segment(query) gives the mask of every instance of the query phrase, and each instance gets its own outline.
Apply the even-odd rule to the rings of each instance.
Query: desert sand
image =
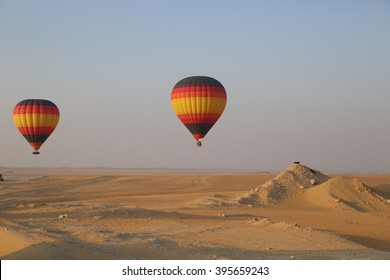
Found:
[[[219,171],[116,169],[22,169],[0,168],[6,181],[0,183],[0,259],[149,259],[337,259],[390,259],[390,174],[327,174],[300,164],[292,164],[280,173]]]

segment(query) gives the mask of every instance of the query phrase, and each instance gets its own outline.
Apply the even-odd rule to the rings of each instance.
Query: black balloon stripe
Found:
[[[222,84],[217,80],[213,78],[205,76],[191,76],[193,77],[188,77],[181,80],[174,86],[174,88],[178,87],[193,86],[212,86],[224,88]]]
[[[190,124],[187,124],[185,125],[189,131],[193,134],[207,134],[210,129],[211,129],[214,124],[215,123],[194,123]]]
[[[50,135],[51,134],[39,134],[35,135],[23,135],[28,142],[31,143],[41,143],[45,142]]]

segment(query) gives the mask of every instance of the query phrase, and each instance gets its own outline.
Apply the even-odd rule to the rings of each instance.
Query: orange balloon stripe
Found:
[[[39,134],[39,135],[50,134],[54,131],[55,127],[56,126],[51,126],[53,127],[17,127],[20,132],[22,135]]]
[[[173,89],[173,91],[177,90],[182,91],[214,91],[225,92],[225,91],[224,87],[213,85],[200,85],[188,84],[184,84],[180,86],[175,86]]]
[[[192,134],[193,136],[196,140],[197,141],[201,140],[200,139],[205,137],[207,135],[205,134],[194,133]]]
[[[178,117],[183,123],[184,124],[207,123],[209,123],[213,124],[219,119],[221,115],[219,114],[196,113],[195,113],[191,114],[179,114]]]
[[[38,149],[42,146],[43,142],[29,142],[29,144],[36,150],[40,150]]]
[[[13,112],[15,114],[42,114],[59,115],[59,111],[57,107],[45,105],[16,105]]]
[[[184,85],[182,86],[175,87],[171,90],[174,92],[194,92],[192,91],[201,92],[225,92],[225,90],[223,87],[202,85]]]
[[[171,95],[171,100],[182,98],[207,97],[211,97],[227,99],[226,93],[224,88],[216,87],[187,86],[189,87],[185,87],[175,88],[173,89]]]

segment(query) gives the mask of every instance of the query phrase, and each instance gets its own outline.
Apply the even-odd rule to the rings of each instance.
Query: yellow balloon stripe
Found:
[[[59,115],[51,114],[15,114],[14,116],[13,114],[14,121],[17,127],[56,127],[59,121]]]
[[[226,105],[226,98],[198,97],[199,98],[194,98],[183,98],[173,99],[171,102],[173,109],[176,114],[188,114],[197,113],[218,114],[222,114]]]

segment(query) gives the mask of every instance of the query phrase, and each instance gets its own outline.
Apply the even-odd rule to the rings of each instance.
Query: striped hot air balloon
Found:
[[[225,109],[227,98],[226,92],[222,84],[214,78],[203,76],[192,76],[180,80],[174,87],[171,93],[171,102],[173,109],[181,121],[191,133],[197,142],[197,146],[202,146],[200,139],[205,137],[208,132],[218,120]]]
[[[38,150],[55,129],[58,123],[60,115],[59,110],[55,104],[49,100],[37,99],[28,99],[20,102],[16,105],[13,111],[13,118],[16,126],[20,132],[34,149],[33,154],[39,154]]]

